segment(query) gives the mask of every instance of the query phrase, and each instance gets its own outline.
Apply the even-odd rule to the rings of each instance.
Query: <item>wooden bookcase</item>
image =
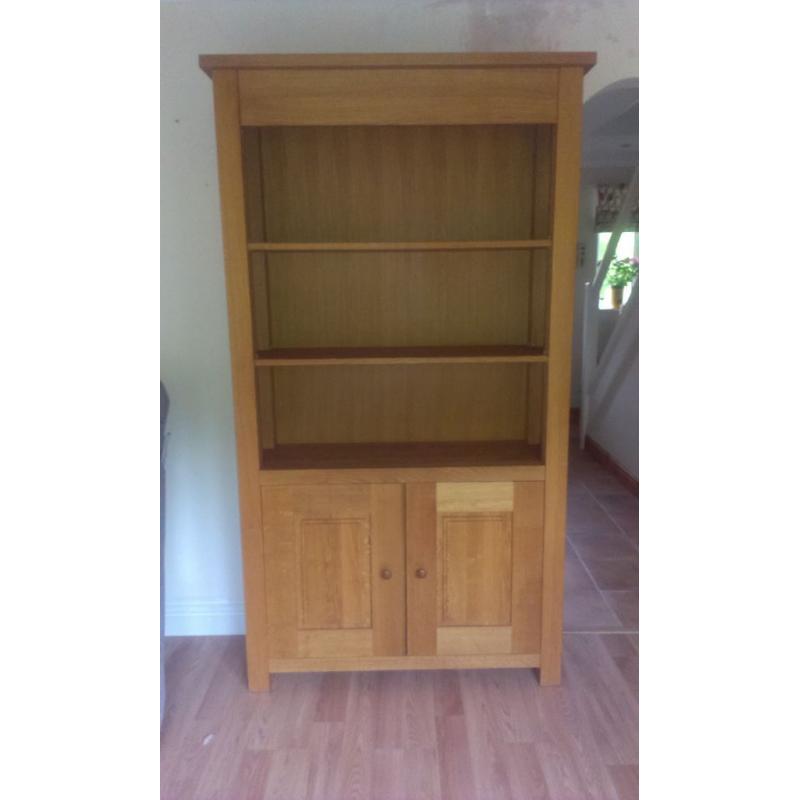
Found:
[[[583,73],[596,61],[591,53],[498,53],[490,54],[252,55],[201,56],[200,66],[213,78],[235,411],[247,624],[248,679],[251,690],[267,689],[271,672],[422,668],[539,667],[541,683],[559,683],[566,506],[569,380],[578,203]]]

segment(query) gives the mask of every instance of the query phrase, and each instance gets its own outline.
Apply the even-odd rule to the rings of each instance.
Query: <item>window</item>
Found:
[[[616,253],[618,259],[633,257],[639,259],[639,232],[629,231],[621,234]],[[612,309],[611,291],[608,285],[608,277],[606,277],[600,291],[598,307],[602,309]],[[611,237],[611,231],[597,233],[597,262],[602,260]],[[623,294],[623,304],[627,302],[631,289],[631,283],[625,287]]]

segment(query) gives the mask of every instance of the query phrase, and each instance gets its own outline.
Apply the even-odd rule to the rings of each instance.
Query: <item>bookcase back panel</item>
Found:
[[[331,443],[526,440],[527,436],[528,404],[528,366],[516,364],[437,364],[422,365],[291,367],[273,369],[275,438],[277,444]]]
[[[271,339],[273,347],[352,346],[390,346],[527,344],[529,335],[530,254],[523,251],[481,251],[477,252],[347,253],[290,253],[269,255],[269,306],[272,312]],[[267,307],[256,303],[256,309]]]
[[[259,128],[257,137],[250,128],[245,134],[245,170],[253,183],[253,174],[261,175],[261,195],[249,201],[262,207],[264,225],[250,223],[251,232],[262,232],[267,241],[310,242],[523,239],[531,237],[537,140],[550,141],[536,133],[551,126],[410,126],[285,127]],[[549,154],[541,153],[541,160],[549,162]]]

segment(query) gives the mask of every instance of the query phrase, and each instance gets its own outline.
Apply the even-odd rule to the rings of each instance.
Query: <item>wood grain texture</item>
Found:
[[[350,658],[369,657],[373,655],[373,629],[355,629],[353,630],[304,630],[298,631],[298,657],[303,658],[337,658],[345,655]]]
[[[276,348],[259,352],[255,361],[256,366],[314,366],[339,365],[461,363],[546,363],[546,358],[539,348],[508,345],[479,345],[473,346],[439,347],[392,347]]]
[[[363,252],[370,253],[393,252],[432,252],[455,251],[459,252],[478,251],[532,250],[548,249],[553,245],[550,239],[490,240],[460,240],[408,241],[394,242],[390,241],[326,242],[279,242],[259,241],[255,239],[248,242],[248,250],[254,253],[264,252],[277,253],[352,253]]]
[[[247,57],[230,69],[231,57],[203,61],[214,79],[238,452],[251,688],[265,688],[270,669],[372,668],[419,661],[420,667],[539,665],[542,685],[560,680],[570,342],[579,173],[583,56],[424,55]],[[368,797],[376,774],[399,787],[406,761],[395,753],[394,736],[380,736],[379,752],[360,762],[369,734],[338,744],[342,761],[362,763],[363,772],[334,768],[329,779],[348,795]],[[533,742],[502,741],[493,722],[468,747],[490,751],[493,765],[505,765],[500,787],[511,796],[524,795],[520,764],[534,793],[547,793],[552,773],[535,763]],[[293,751],[274,761],[292,770],[268,770],[263,796],[327,792],[310,755]],[[410,762],[429,769],[439,734],[428,725]],[[485,794],[494,771],[482,765],[473,770],[477,795]],[[368,719],[370,706],[361,695],[354,700],[355,719]],[[544,747],[568,738],[556,729]],[[613,786],[604,772],[597,797]],[[240,769],[258,772],[259,766],[245,760]]]
[[[542,663],[539,680],[545,685],[559,683],[562,643],[563,593],[569,417],[569,404],[573,303],[577,241],[582,99],[582,70],[573,67],[559,70],[559,117],[557,126],[553,204],[554,210],[552,264],[550,287],[548,350],[549,358],[545,408],[546,436],[545,460],[546,464],[542,626]]]
[[[558,76],[556,70],[494,66],[490,68],[465,66],[457,70],[421,67],[410,69],[385,67],[377,70],[360,70],[332,67],[316,71],[267,68],[238,70],[241,97],[241,122],[243,126],[352,125],[418,125],[497,124],[549,122],[556,120]]]
[[[525,253],[496,251],[488,253],[316,253],[270,254],[270,271],[273,314],[274,348],[322,347],[451,347],[528,346],[528,257]],[[297,313],[303,309],[313,309],[314,313]]]
[[[540,666],[539,654],[487,653],[474,653],[469,655],[457,654],[441,654],[433,656],[371,657],[348,657],[338,656],[326,658],[302,658],[290,659],[278,658],[270,660],[270,669],[274,673],[334,672],[419,670],[430,671],[461,669],[518,669]],[[480,627],[471,630],[480,631]]]
[[[554,126],[538,126],[535,130],[535,156],[534,165],[532,235],[550,237],[552,233],[552,203],[554,156]],[[530,253],[530,301],[528,317],[529,323],[529,343],[533,346],[546,346],[549,314],[549,293],[551,250],[535,250]],[[542,443],[544,418],[544,401],[546,382],[545,369],[529,368],[528,400],[529,407],[528,422],[528,440],[532,443]]]
[[[458,241],[530,240],[533,196],[534,126],[459,126],[452,123],[436,127],[277,127],[261,129],[261,162],[265,184],[265,223],[272,243],[346,243],[444,242],[448,248]]]
[[[299,627],[312,630],[321,629],[372,628],[371,599],[371,557],[370,522],[368,518],[342,519],[300,519],[297,534],[297,571],[298,577]]]
[[[261,168],[261,153],[259,132],[255,129],[243,129],[242,134],[242,151],[246,217],[248,242],[266,239],[266,233],[263,188],[263,172]],[[267,255],[262,252],[253,252],[249,243],[250,259],[254,332],[253,333],[256,349],[267,349],[270,345]]]
[[[545,468],[539,461],[539,450],[515,446],[519,453],[527,452],[525,459],[528,463],[508,464],[517,460],[516,456],[502,455],[497,451],[491,456],[490,442],[485,444],[470,465],[461,466],[449,465],[429,466],[429,461],[440,462],[447,459],[419,457],[412,455],[396,455],[398,465],[392,466],[385,459],[380,465],[371,467],[353,466],[355,460],[348,457],[341,458],[341,466],[324,467],[331,457],[318,458],[307,453],[306,447],[311,447],[316,455],[320,450],[316,445],[296,446],[301,452],[285,460],[293,465],[285,468],[275,468],[274,462],[260,473],[260,484],[266,486],[270,485],[372,483],[400,483],[460,481],[543,481],[545,476]],[[334,454],[333,458],[338,460],[340,456]],[[436,452],[442,445],[435,445]],[[414,462],[418,466],[407,466]]]
[[[531,236],[549,241],[552,234],[552,203],[554,156],[554,126],[537,126],[534,130],[534,139],[535,147]],[[547,327],[549,275],[551,254],[550,249],[539,249],[530,252],[530,285],[529,342],[536,346],[544,346],[546,342]]]
[[[247,169],[262,172],[264,227],[274,238],[333,239],[378,232],[384,237],[441,236],[443,232],[467,237],[524,235],[531,229],[533,153],[537,127],[503,128],[455,126],[433,130],[377,128],[261,130],[259,153]],[[466,344],[516,346],[530,338],[529,259],[523,251],[455,253],[272,253],[269,262],[269,331],[275,348],[330,346],[458,346]],[[477,373],[453,384],[453,395],[430,384],[430,372],[408,372],[384,379],[375,373],[282,376],[276,372],[264,389],[261,410],[263,442],[274,442],[500,439],[526,435],[532,444],[541,442],[542,395],[521,386],[522,373],[506,373],[495,392],[488,391],[494,379]],[[300,366],[349,363],[327,355],[315,360],[310,353],[300,359],[262,357],[255,363],[265,366],[285,363]],[[464,356],[464,364],[543,360],[541,353],[507,354]],[[453,429],[451,433],[417,432],[420,414]],[[385,357],[353,354],[358,365],[380,364]],[[407,364],[427,363],[428,354],[401,358]],[[454,402],[460,397],[474,397],[471,404]],[[462,434],[462,424],[479,430]],[[447,242],[428,242],[432,247],[449,246]],[[315,313],[297,313],[302,308],[313,308]],[[481,409],[480,392],[488,405]]]
[[[328,657],[357,657],[378,655],[397,656],[405,653],[403,513],[402,487],[396,485],[354,484],[346,485],[267,487],[263,488],[264,537],[268,568],[267,583],[273,610],[268,628],[275,658]],[[380,571],[389,568],[393,580],[381,579]]]
[[[397,67],[413,68],[424,67],[458,68],[464,66],[503,66],[540,67],[581,66],[587,72],[596,62],[596,53],[592,52],[491,52],[379,53],[247,54],[208,54],[199,56],[199,64],[202,70],[211,75],[215,69],[259,69],[263,68],[308,69],[325,69],[331,67],[344,67],[358,69]]]
[[[439,580],[438,591],[439,606],[437,618],[440,626],[508,626],[511,622],[512,520],[510,513],[444,513],[438,508],[437,555]]]
[[[213,79],[222,227],[227,294],[239,490],[239,499],[246,609],[248,676],[251,691],[262,691],[269,687],[268,662],[267,617],[259,480],[260,452],[255,376],[252,361],[253,355],[251,301],[241,143],[239,124],[239,98],[236,71],[216,70]]]
[[[551,237],[553,220],[553,152],[555,140],[555,125],[541,125],[536,128],[533,191],[533,217],[531,225],[531,235]],[[528,313],[529,331],[529,343],[536,347],[545,347],[547,343],[547,329],[550,305],[549,301],[551,250],[533,250],[530,256],[530,305]],[[545,389],[547,382],[546,370],[533,367],[528,370],[528,442],[540,444],[543,438]]]
[[[267,469],[296,470],[364,468],[380,469],[397,468],[412,470],[417,468],[432,469],[455,467],[478,470],[514,465],[538,467],[540,463],[540,449],[520,440],[493,440],[458,442],[401,442],[344,444],[340,443],[284,445],[267,454]],[[372,474],[376,479],[383,473]],[[488,480],[488,472],[483,479]]]
[[[259,439],[262,450],[272,450],[275,446],[275,420],[273,374],[270,369],[256,369],[256,378]]]
[[[544,516],[544,505],[545,489],[544,482],[516,482],[514,486],[514,517],[513,521],[514,535],[512,571],[512,653],[537,653],[541,652]]]
[[[470,625],[463,627],[441,627],[437,629],[437,654],[442,655],[510,654],[512,650],[512,630],[510,626],[479,626]]]
[[[511,482],[483,483],[466,483],[437,483],[436,492],[437,513],[460,512],[483,512],[492,511],[497,512],[512,511],[514,506],[514,486]]]
[[[436,486],[432,483],[411,483],[406,485],[406,516],[407,632],[407,653],[411,656],[432,656],[437,654],[436,624],[437,590],[437,546],[435,533],[437,521],[436,498]],[[427,572],[426,578],[419,578],[415,575],[420,568]]]
[[[527,373],[524,364],[471,364],[299,366],[274,368],[276,445],[382,443],[524,441],[527,434]]]
[[[393,485],[377,484],[370,488],[370,520],[372,528],[380,533],[374,537],[372,560],[372,605],[374,622],[373,633],[373,656],[393,656],[406,653],[406,609],[405,586],[406,581],[405,544],[405,500],[403,487],[397,484]],[[391,577],[387,579],[381,576],[384,570],[389,570]]]
[[[544,486],[541,482],[512,483],[408,484],[406,488],[406,521],[408,644],[409,655],[466,655],[514,653],[538,657],[541,641],[542,552]],[[420,567],[426,574],[417,578]]]
[[[298,656],[298,640],[297,623],[298,619],[296,522],[295,513],[296,498],[301,496],[300,491],[281,487],[262,487],[263,520],[264,527],[263,534],[266,568],[265,587],[269,587],[270,612],[268,629],[272,656],[294,657]]]
[[[266,238],[262,172],[261,167],[260,139],[257,129],[246,129],[241,132],[246,219],[248,240]],[[249,258],[251,287],[253,348],[257,350],[267,349],[271,346],[269,298],[269,273],[266,253],[251,253]],[[274,399],[271,372],[259,371],[256,376],[258,411],[258,423],[261,448],[273,448],[275,443]]]
[[[527,368],[528,380],[527,407],[528,413],[527,420],[528,442],[533,445],[543,444],[544,414],[544,403],[547,374],[545,365],[532,364]]]

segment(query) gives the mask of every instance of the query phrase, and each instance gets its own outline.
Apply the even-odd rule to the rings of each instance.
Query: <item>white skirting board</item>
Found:
[[[244,635],[245,629],[244,605],[240,603],[208,600],[209,601],[167,602],[165,608],[165,636],[171,636]]]

